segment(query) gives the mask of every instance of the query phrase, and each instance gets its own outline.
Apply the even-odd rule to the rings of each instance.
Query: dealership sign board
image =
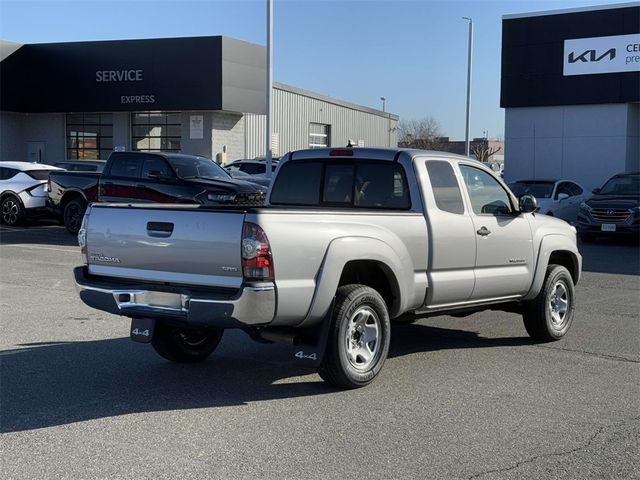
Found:
[[[640,34],[623,35],[564,40],[564,59],[563,76],[627,72],[640,72]]]

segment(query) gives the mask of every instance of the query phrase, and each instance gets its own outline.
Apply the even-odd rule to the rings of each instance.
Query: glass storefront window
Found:
[[[153,151],[181,152],[181,137],[182,131],[181,114],[177,112],[138,112],[131,114],[131,123],[132,145],[133,150],[140,151]]]
[[[103,159],[107,159],[113,148],[113,115],[110,113],[70,113],[66,115],[66,135],[67,159],[92,160]]]

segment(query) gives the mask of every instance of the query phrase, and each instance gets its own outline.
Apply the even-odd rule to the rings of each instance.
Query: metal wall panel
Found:
[[[330,125],[330,147],[346,146],[350,139],[355,143],[362,141],[365,147],[378,147],[397,146],[397,117],[393,115],[385,116],[334,103],[274,87],[273,101],[274,115],[273,132],[278,134],[279,156],[293,150],[309,148],[309,123],[316,123]],[[245,114],[245,141],[247,158],[265,157],[265,115]]]

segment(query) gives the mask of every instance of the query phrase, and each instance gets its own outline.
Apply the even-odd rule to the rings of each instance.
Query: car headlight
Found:
[[[586,212],[590,212],[591,211],[591,207],[587,204],[584,202],[583,201],[580,205],[579,209]]]

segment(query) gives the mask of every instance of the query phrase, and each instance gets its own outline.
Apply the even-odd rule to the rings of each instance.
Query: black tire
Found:
[[[318,369],[318,373],[326,382],[341,388],[358,388],[370,384],[381,370],[388,355],[390,336],[390,322],[386,304],[378,292],[364,285],[353,284],[342,286],[338,289],[325,352],[322,362]],[[376,340],[366,341],[367,332]]]
[[[151,342],[153,347],[158,354],[164,358],[173,362],[182,363],[195,363],[204,361],[217,347],[222,337],[224,330],[217,328],[188,328],[172,326],[162,322],[158,322]]]
[[[81,226],[83,217],[87,207],[87,203],[83,199],[75,198],[66,203],[63,213],[63,223],[69,233],[77,234]]]
[[[595,238],[594,235],[590,234],[583,233],[579,235],[580,240],[585,243],[589,243],[594,242]]]
[[[533,339],[543,342],[556,341],[563,337],[570,328],[575,312],[575,297],[573,280],[569,272],[564,266],[552,264],[547,267],[545,280],[541,290],[534,300],[525,304],[523,311],[523,319],[526,330]],[[566,302],[566,306],[563,306],[563,298]],[[564,313],[560,312],[564,307]]]
[[[26,214],[25,210],[19,198],[13,195],[7,195],[0,203],[0,219],[2,223],[11,226],[15,226],[19,225],[24,221]]]

